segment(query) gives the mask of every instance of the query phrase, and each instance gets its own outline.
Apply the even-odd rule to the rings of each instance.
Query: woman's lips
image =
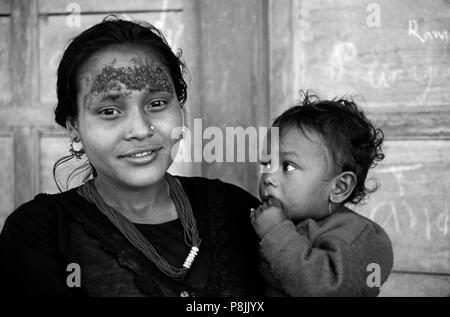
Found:
[[[163,146],[141,146],[128,151],[121,155],[120,157],[137,157],[144,156],[151,153],[159,150],[163,148]]]
[[[137,158],[147,156],[154,152],[155,151],[144,151],[146,152],[141,152],[131,155],[128,156],[132,158]]]
[[[129,152],[129,154],[127,155],[121,156],[121,159],[123,159],[128,162],[139,165],[147,164],[153,161],[156,157],[156,156],[162,148],[163,147],[158,147],[160,148],[148,149],[141,149],[143,150]]]

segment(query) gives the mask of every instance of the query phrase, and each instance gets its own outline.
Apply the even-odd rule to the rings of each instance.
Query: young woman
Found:
[[[184,105],[187,95],[183,75],[184,65],[171,50],[161,33],[151,25],[126,21],[113,17],[105,20],[78,35],[66,49],[58,68],[56,122],[67,129],[72,141],[71,158],[75,160],[87,156],[91,176],[81,186],[58,194],[39,194],[31,201],[21,206],[8,217],[0,237],[0,292],[11,295],[90,296],[236,296],[259,295],[261,282],[256,265],[257,238],[248,219],[249,210],[260,205],[258,200],[240,188],[220,181],[197,177],[176,177],[167,173],[182,132],[173,138],[174,132],[184,126]]]

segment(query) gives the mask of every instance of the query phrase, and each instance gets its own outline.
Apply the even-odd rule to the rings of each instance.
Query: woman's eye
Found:
[[[295,166],[289,163],[284,163],[283,166],[283,170],[287,172],[290,172],[295,170],[296,168]]]
[[[112,108],[105,108],[98,112],[101,114],[105,116],[112,116],[120,114],[118,113],[120,112],[116,109]]]
[[[154,110],[158,110],[166,106],[167,105],[167,101],[163,100],[155,100],[145,106],[145,110],[150,110],[150,111]]]

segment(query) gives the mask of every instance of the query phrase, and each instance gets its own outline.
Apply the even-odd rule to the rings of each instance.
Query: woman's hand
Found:
[[[271,198],[267,201],[264,201],[256,210],[252,208],[250,214],[250,218],[253,226],[256,232],[261,240],[265,235],[273,227],[287,219],[282,210],[280,203],[275,199]]]

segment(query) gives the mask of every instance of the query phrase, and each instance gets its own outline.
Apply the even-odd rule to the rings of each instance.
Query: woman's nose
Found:
[[[129,116],[129,120],[127,120],[128,131],[127,132],[127,138],[133,139],[142,139],[154,134],[154,127],[153,127],[149,117],[145,114],[138,110],[131,112]]]

